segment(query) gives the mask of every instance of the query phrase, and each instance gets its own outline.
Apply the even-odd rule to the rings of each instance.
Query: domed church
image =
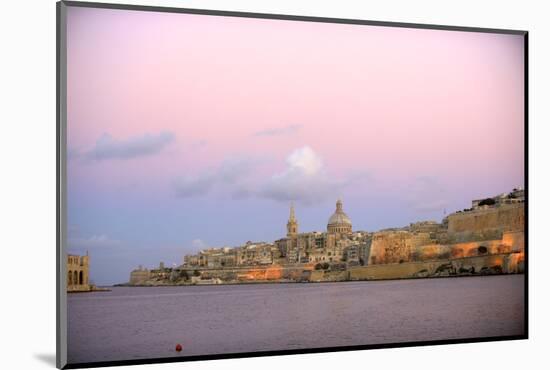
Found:
[[[282,257],[289,263],[330,262],[343,262],[347,248],[358,245],[360,236],[352,234],[352,223],[350,219],[343,210],[343,205],[340,199],[336,202],[336,209],[328,221],[327,228],[327,232],[320,232],[316,231],[301,233],[298,232],[298,223],[293,204],[290,205],[290,213],[287,225],[287,236],[274,242]]]
[[[336,204],[336,209],[332,216],[328,219],[327,229],[328,233],[352,233],[352,224],[350,218],[345,214],[343,210],[342,202],[339,198]]]

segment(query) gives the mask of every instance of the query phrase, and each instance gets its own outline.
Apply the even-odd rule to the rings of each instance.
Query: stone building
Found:
[[[253,242],[249,241],[243,246],[235,248],[236,258],[238,265],[252,266],[255,265],[269,265],[274,263],[279,258],[280,252],[276,245],[263,242]]]
[[[405,228],[384,230],[374,233],[369,258],[369,264],[383,264],[440,260],[516,252],[518,261],[523,261],[524,245],[524,195],[522,190],[516,189],[510,193],[472,202],[472,208],[456,212],[446,217],[441,224],[431,221],[426,221],[414,223]]]
[[[488,208],[494,207],[505,204],[510,204],[525,203],[525,191],[521,188],[517,188],[512,191],[508,193],[504,193],[490,198],[486,198],[482,199],[472,200],[472,210]]]
[[[184,266],[191,267],[213,268],[237,266],[248,266],[278,264],[302,264],[324,262],[341,262],[346,260],[348,255],[346,251],[350,246],[362,246],[349,252],[351,258],[354,262],[366,260],[364,255],[367,233],[353,233],[351,219],[344,213],[342,200],[337,200],[336,205],[336,210],[329,218],[326,232],[313,232],[299,233],[299,228],[294,206],[291,203],[288,221],[286,225],[286,237],[276,240],[273,244],[262,242],[247,242],[245,245],[233,248],[211,248],[199,251],[198,255],[189,255],[184,257]]]
[[[149,271],[149,279],[152,280],[164,280],[170,277],[173,270],[171,267],[166,268],[164,262],[160,262],[158,268],[154,268],[150,270]]]
[[[185,256],[186,266],[193,267],[216,268],[234,266],[283,265],[330,263],[336,265],[344,263],[348,266],[388,264],[398,264],[408,262],[420,262],[453,258],[463,258],[489,254],[518,253],[518,263],[522,262],[524,246],[524,194],[522,189],[516,189],[510,193],[472,202],[472,208],[450,214],[440,223],[433,221],[423,221],[412,223],[405,227],[385,229],[374,233],[362,232],[353,232],[351,219],[344,213],[342,200],[336,201],[336,209],[327,222],[326,232],[313,231],[300,233],[294,205],[290,206],[289,217],[286,224],[286,237],[276,240],[273,244],[262,242],[248,242],[242,246],[234,248],[212,248],[200,251],[197,256]]]
[[[200,251],[198,257],[198,266],[212,268],[228,266],[233,266],[237,264],[236,255],[234,248],[225,247],[221,248],[211,248],[204,250]]]
[[[248,241],[245,245],[232,248],[228,247],[218,248],[211,248],[199,251],[198,255],[188,255],[184,257],[184,266],[189,267],[212,268],[234,267],[243,266],[266,265],[277,263],[281,257],[281,253],[277,245],[263,242],[254,242]]]
[[[198,266],[199,264],[199,256],[197,255],[185,255],[184,258],[183,264],[186,266]]]
[[[131,271],[130,276],[130,284],[134,285],[138,285],[144,283],[148,280],[150,279],[151,275],[149,270],[140,265],[137,269]]]
[[[336,201],[336,210],[330,217],[327,223],[327,232],[316,232],[298,233],[297,222],[293,205],[291,205],[290,215],[287,225],[287,237],[276,241],[275,243],[281,251],[287,263],[300,263],[341,262],[346,260],[346,249],[352,245],[357,245],[364,241],[365,236],[361,233],[352,233],[352,221],[343,210],[343,204],[341,200]]]
[[[90,291],[89,274],[89,258],[88,254],[83,256],[68,254],[67,257],[67,292]]]

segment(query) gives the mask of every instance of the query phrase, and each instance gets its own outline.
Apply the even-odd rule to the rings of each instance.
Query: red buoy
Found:
[[[178,352],[182,351],[183,348],[181,344],[177,343],[179,344],[176,344],[175,350]]]

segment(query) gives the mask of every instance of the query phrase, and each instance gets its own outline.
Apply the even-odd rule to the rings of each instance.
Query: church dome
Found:
[[[352,225],[351,220],[345,213],[342,206],[342,201],[338,200],[336,204],[336,210],[333,215],[329,218],[328,222],[327,229],[329,233],[351,233],[352,229]]]
[[[333,224],[336,225],[346,224],[351,225],[351,221],[349,217],[343,212],[335,212],[330,218],[328,222],[329,225]]]

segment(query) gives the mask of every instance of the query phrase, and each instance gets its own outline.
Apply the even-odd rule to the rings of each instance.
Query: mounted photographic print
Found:
[[[319,352],[527,338],[527,32],[310,17],[72,2],[58,2],[58,367],[65,368]]]

